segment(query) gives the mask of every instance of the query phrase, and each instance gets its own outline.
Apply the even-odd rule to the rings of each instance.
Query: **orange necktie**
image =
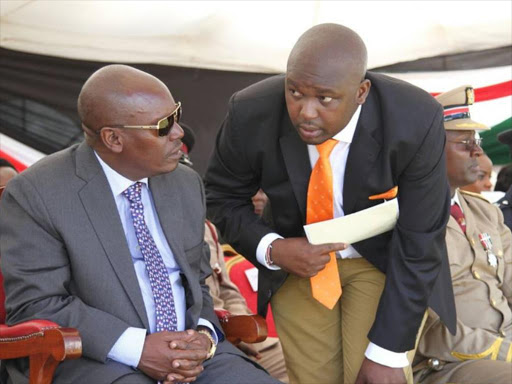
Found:
[[[332,219],[334,215],[333,182],[332,170],[330,165],[329,156],[338,141],[334,139],[330,139],[316,146],[320,156],[312,171],[308,187],[307,202],[307,209],[306,222],[309,224]],[[331,252],[329,261],[324,269],[311,279],[312,293],[314,298],[331,310],[334,307],[341,295],[342,291],[338,270],[335,252]]]

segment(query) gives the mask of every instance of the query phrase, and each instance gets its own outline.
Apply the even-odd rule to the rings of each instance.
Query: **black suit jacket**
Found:
[[[505,223],[512,231],[512,185],[507,191],[504,197],[497,201],[497,203],[503,214]]]
[[[381,203],[367,198],[398,186],[400,216],[394,230],[353,245],[359,253],[387,275],[385,288],[380,300],[377,316],[369,335],[370,340],[381,347],[398,352],[413,349],[418,329],[427,306],[431,306],[453,331],[455,324],[455,309],[445,243],[445,226],[449,217],[450,202],[444,155],[445,134],[441,106],[427,93],[409,84],[383,75],[367,73],[372,86],[360,116],[347,160],[343,196],[343,208],[346,215]],[[230,101],[228,114],[221,128],[206,176],[208,215],[221,231],[225,239],[259,268],[258,312],[264,314],[271,296],[286,279],[285,271],[271,271],[258,263],[255,256],[257,245],[263,236],[274,231],[285,237],[304,236],[307,190],[311,169],[307,148],[292,125],[287,112],[284,94],[284,76],[280,75],[264,80],[233,95]],[[250,198],[261,186],[271,201],[274,229],[267,226],[254,214]]]

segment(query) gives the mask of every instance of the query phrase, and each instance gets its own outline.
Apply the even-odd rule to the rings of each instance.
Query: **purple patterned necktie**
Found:
[[[144,208],[141,199],[142,182],[137,182],[125,190],[123,194],[130,202],[130,209],[137,239],[141,252],[143,256],[151,287],[154,299],[156,315],[156,331],[177,331],[177,319],[172,289],[168,273],[160,253],[157,248],[154,240],[145,222],[144,215]]]

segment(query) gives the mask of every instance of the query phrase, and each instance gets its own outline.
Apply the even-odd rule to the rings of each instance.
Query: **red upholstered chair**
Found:
[[[244,271],[255,267],[249,261],[235,251],[230,245],[225,244],[222,246],[224,252],[227,271],[232,282],[237,286],[244,297],[250,310],[254,313],[257,313],[257,292],[254,292]],[[269,304],[266,320],[268,331],[268,337],[278,337],[275,326],[271,309]]]
[[[78,330],[71,328],[61,328],[58,324],[44,320],[33,320],[10,326],[5,325],[5,295],[3,289],[3,278],[0,270],[0,360],[24,357],[28,357],[30,362],[29,384],[50,384],[57,365],[65,359],[75,359],[80,357],[82,353],[82,345]],[[0,198],[4,188],[0,186]]]

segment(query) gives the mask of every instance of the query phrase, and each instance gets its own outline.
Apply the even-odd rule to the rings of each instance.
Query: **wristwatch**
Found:
[[[210,359],[214,356],[217,346],[214,339],[213,338],[208,330],[205,329],[201,329],[196,332],[203,334],[208,338],[211,343],[211,346],[206,358],[206,360],[209,360]]]
[[[269,267],[274,265],[274,261],[273,261],[271,256],[272,248],[272,244],[269,244],[269,245],[267,248],[265,255],[265,261]]]

